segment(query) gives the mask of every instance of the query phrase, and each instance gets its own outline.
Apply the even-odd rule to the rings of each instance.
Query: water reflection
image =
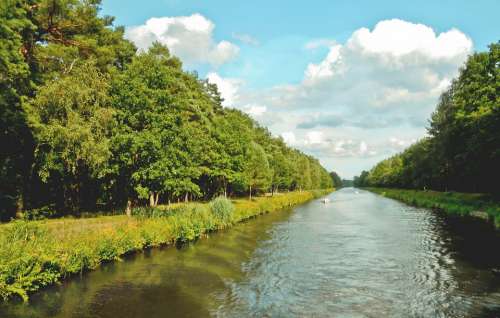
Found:
[[[11,304],[0,307],[0,317],[202,317],[206,316],[235,317],[249,316],[268,317],[338,316],[351,317],[496,317],[500,315],[500,259],[498,234],[480,224],[464,226],[463,220],[447,219],[426,210],[414,208],[360,190],[344,189],[331,195],[329,204],[313,201],[290,212],[269,214],[180,249],[151,250],[122,262],[107,265],[98,270],[35,295],[30,304]]]

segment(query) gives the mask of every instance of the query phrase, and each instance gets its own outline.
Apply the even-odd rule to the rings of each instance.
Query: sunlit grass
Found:
[[[178,203],[153,209],[139,208],[134,210],[134,218],[123,215],[76,219],[56,219],[40,221],[16,221],[0,226],[0,297],[6,299],[17,297],[27,300],[30,293],[48,285],[55,283],[68,276],[98,267],[101,263],[116,260],[125,254],[151,247],[195,240],[209,232],[226,228],[244,220],[258,215],[283,209],[326,194],[332,190],[321,190],[286,193],[268,197],[257,197],[251,200],[239,199],[228,200],[220,198],[208,203]]]

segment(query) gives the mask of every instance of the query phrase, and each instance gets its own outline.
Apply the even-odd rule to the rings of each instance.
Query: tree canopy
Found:
[[[163,45],[155,43],[145,52],[138,52],[133,44],[124,38],[124,28],[113,26],[113,17],[99,15],[100,1],[64,0],[5,0],[0,5],[0,108],[1,112],[0,159],[0,219],[9,220],[15,212],[46,207],[60,214],[73,214],[88,210],[122,208],[129,203],[154,205],[175,200],[207,199],[220,195],[238,195],[332,187],[332,178],[316,159],[288,146],[242,111],[222,107],[222,100],[216,85],[182,69],[182,62]]]

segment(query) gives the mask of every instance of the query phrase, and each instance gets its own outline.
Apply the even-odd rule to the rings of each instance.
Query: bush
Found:
[[[54,243],[48,236],[47,231],[39,225],[31,222],[21,221],[14,221],[6,226],[0,236],[0,296],[5,299],[15,295],[25,300],[28,298],[28,293],[53,283],[59,279],[60,275],[58,266],[52,261],[54,253],[53,247]]]
[[[213,215],[224,224],[230,224],[232,221],[235,208],[231,201],[223,196],[219,196],[211,201],[209,204],[209,207]]]

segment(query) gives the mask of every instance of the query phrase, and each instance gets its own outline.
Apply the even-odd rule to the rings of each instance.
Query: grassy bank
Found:
[[[264,213],[276,211],[299,204],[326,194],[332,190],[319,190],[281,194],[270,197],[258,197],[250,201],[246,199],[227,200],[218,198],[208,203],[191,203],[162,206],[153,209],[145,208],[134,209],[133,217],[119,216],[106,216],[84,219],[58,219],[42,221],[16,221],[0,226],[0,296],[5,300],[18,297],[27,300],[29,294],[72,275],[96,268],[102,263],[119,259],[123,255],[147,248],[171,244],[181,241],[192,241],[211,231],[227,228],[239,222]]]
[[[460,193],[454,192],[421,191],[417,190],[394,189],[386,188],[365,188],[365,189],[378,194],[404,202],[411,205],[421,207],[433,209],[437,209],[446,213],[454,215],[478,217],[493,223],[497,229],[500,229],[500,203],[486,194]]]

